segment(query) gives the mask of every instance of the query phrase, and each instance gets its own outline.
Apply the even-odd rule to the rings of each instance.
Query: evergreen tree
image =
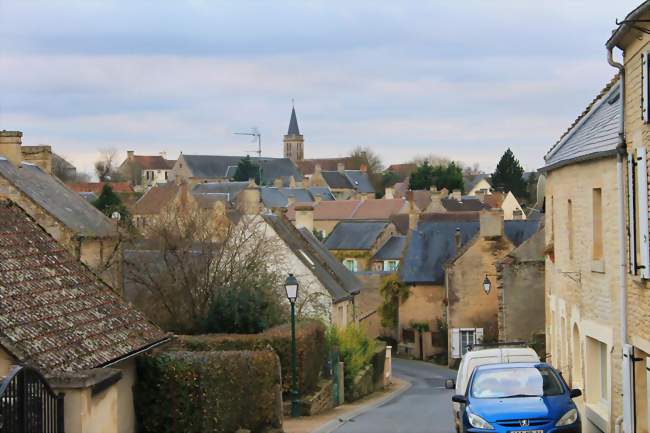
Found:
[[[254,178],[257,185],[261,185],[260,176],[260,170],[259,166],[252,161],[249,154],[238,163],[237,169],[232,180],[237,181],[247,181]]]
[[[412,190],[416,190],[429,189],[432,185],[439,189],[446,188],[450,191],[457,189],[463,190],[463,177],[462,168],[458,164],[451,162],[445,165],[438,165],[434,167],[429,164],[428,161],[424,161],[410,176],[409,187]]]
[[[125,223],[130,220],[130,215],[120,198],[116,195],[111,186],[107,183],[105,183],[102,188],[100,195],[92,204],[103,213],[110,218],[114,212],[120,212],[120,219],[121,223]]]
[[[409,189],[413,190],[417,190],[428,189],[434,184],[435,180],[433,169],[432,165],[429,165],[428,161],[423,161],[425,162],[420,165],[411,173],[409,181]]]
[[[491,181],[494,188],[501,189],[505,192],[510,191],[518,198],[525,198],[527,193],[526,184],[522,176],[524,171],[518,160],[516,158],[510,148],[508,148],[501,158],[495,170],[491,177]]]

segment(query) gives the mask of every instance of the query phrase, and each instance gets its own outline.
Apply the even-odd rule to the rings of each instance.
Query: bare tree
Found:
[[[121,179],[121,175],[116,165],[117,151],[115,148],[109,148],[105,149],[100,149],[98,158],[94,164],[95,172],[100,182],[111,181],[116,181]]]
[[[413,158],[412,162],[418,165],[422,164],[426,161],[429,165],[434,166],[438,166],[442,165],[444,166],[448,165],[451,161],[449,158],[441,156],[434,154],[428,154],[426,155],[419,155]]]
[[[352,168],[359,169],[363,164],[366,167],[368,176],[376,192],[377,191],[383,191],[382,178],[382,173],[384,166],[380,156],[368,147],[363,147],[359,146],[352,150],[349,156],[351,159]]]

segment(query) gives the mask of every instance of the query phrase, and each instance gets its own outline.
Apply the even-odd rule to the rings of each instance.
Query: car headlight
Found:
[[[568,411],[559,419],[555,425],[556,426],[563,426],[570,425],[576,422],[578,418],[578,414],[577,410],[574,408]]]
[[[492,425],[479,416],[475,414],[467,407],[466,412],[470,425],[475,428],[490,430],[493,430],[494,428]]]

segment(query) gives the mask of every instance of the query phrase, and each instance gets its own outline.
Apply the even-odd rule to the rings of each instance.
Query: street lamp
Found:
[[[491,289],[491,282],[486,273],[483,283],[483,288],[486,294],[490,294],[489,293]]]
[[[285,282],[285,286],[286,294],[291,306],[291,360],[292,378],[290,395],[291,393],[291,417],[297,417],[300,415],[299,404],[299,393],[297,387],[297,352],[296,345],[295,322],[295,304],[298,294],[299,283],[293,274],[289,274]]]

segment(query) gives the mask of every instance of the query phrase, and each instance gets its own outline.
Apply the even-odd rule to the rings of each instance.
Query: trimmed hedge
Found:
[[[291,384],[291,331],[289,325],[282,325],[271,329],[259,334],[214,334],[183,336],[177,338],[176,349],[193,351],[263,350],[271,346],[279,356],[282,373],[283,391],[289,392]],[[325,327],[321,322],[315,321],[299,322],[296,330],[297,352],[298,386],[302,396],[316,389],[327,354],[327,347],[325,339]]]
[[[136,413],[140,431],[146,433],[170,433],[174,432],[195,433],[213,432],[218,433],[231,433],[243,428],[257,433],[272,428],[281,428],[282,411],[281,382],[278,357],[272,350],[254,352],[246,351],[214,352],[161,352],[142,357],[138,360],[138,381],[134,388]]]

